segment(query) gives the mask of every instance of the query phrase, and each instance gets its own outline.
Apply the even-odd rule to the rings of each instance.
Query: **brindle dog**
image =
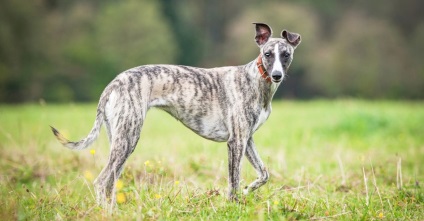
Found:
[[[62,144],[71,149],[79,150],[88,147],[98,136],[102,124],[105,124],[111,147],[108,163],[94,182],[98,203],[104,206],[115,203],[114,189],[115,181],[119,178],[125,162],[134,150],[139,139],[141,129],[148,110],[153,107],[164,110],[177,119],[190,129],[204,138],[219,142],[227,142],[228,149],[229,187],[228,198],[237,201],[237,194],[239,187],[242,156],[246,156],[258,174],[258,178],[242,190],[246,194],[265,184],[269,178],[269,174],[256,150],[252,135],[267,119],[271,112],[271,101],[273,96],[285,75],[293,58],[294,51],[301,41],[301,35],[284,30],[281,33],[281,38],[271,38],[272,30],[268,25],[261,23],[254,23],[256,32],[255,40],[260,49],[260,56],[246,65],[239,66],[221,67],[209,69],[176,65],[148,65],[132,68],[118,75],[105,89],[101,95],[93,128],[87,137],[77,142],[72,142],[63,137],[57,130],[52,127],[53,133]]]

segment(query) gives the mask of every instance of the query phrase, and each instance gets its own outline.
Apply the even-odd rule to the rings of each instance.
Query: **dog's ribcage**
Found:
[[[142,66],[131,69],[122,73],[113,80],[104,91],[101,97],[108,96],[105,108],[105,120],[106,126],[112,129],[119,129],[120,125],[120,118],[124,118],[144,119],[147,110],[152,107],[157,107],[169,113],[189,128],[201,136],[214,141],[227,141],[231,135],[235,135],[234,127],[248,129],[250,135],[267,119],[270,113],[269,101],[272,97],[273,91],[266,93],[261,92],[266,85],[265,81],[258,86],[257,75],[249,75],[248,70],[256,67],[251,63],[245,66],[227,67],[208,69],[169,65]],[[119,105],[125,105],[118,113],[116,107]]]

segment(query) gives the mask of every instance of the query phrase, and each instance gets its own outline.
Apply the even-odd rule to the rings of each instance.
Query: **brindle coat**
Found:
[[[125,162],[135,148],[140,136],[140,131],[148,110],[152,107],[156,107],[165,111],[180,121],[187,127],[204,138],[220,142],[227,142],[228,150],[229,184],[229,199],[237,200],[237,191],[239,187],[241,160],[244,154],[258,173],[258,178],[245,188],[243,192],[248,193],[260,187],[268,181],[269,175],[257,152],[252,136],[257,129],[265,122],[271,112],[271,101],[274,94],[285,75],[293,58],[293,53],[300,41],[300,35],[284,30],[281,34],[281,38],[271,38],[272,32],[268,25],[261,23],[254,23],[256,30],[255,40],[260,48],[260,57],[266,70],[265,75],[272,80],[267,82],[259,72],[256,59],[245,65],[207,69],[176,65],[149,65],[132,68],[118,75],[105,89],[101,95],[93,128],[87,137],[77,142],[72,142],[63,137],[57,130],[52,127],[53,133],[63,145],[69,148],[78,150],[86,148],[97,138],[102,124],[105,124],[111,147],[108,163],[94,182],[98,203],[105,205],[109,202],[114,205],[114,185],[121,173]]]

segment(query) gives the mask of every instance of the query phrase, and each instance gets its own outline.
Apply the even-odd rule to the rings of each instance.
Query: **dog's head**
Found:
[[[260,55],[262,59],[262,63],[273,83],[280,83],[283,79],[286,73],[293,58],[294,51],[301,41],[301,37],[299,34],[290,32],[284,29],[281,33],[281,38],[271,38],[272,34],[272,30],[267,24],[261,23],[254,23],[256,32],[255,40],[257,44],[260,48]]]

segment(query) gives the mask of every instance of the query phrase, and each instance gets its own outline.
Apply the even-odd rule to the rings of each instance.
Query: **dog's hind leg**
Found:
[[[111,141],[110,155],[107,164],[96,179],[94,184],[97,197],[97,201],[101,206],[106,207],[109,205],[114,206],[115,202],[115,193],[114,195],[115,183],[120,176],[123,169],[124,164],[135,148],[139,139],[142,125],[144,120],[146,109],[142,108],[139,101],[134,102],[134,100],[129,98],[131,95],[127,94],[124,98],[120,97],[120,101],[119,105],[114,105],[112,101],[111,107],[113,107],[107,115],[110,121],[107,125],[109,132],[109,138]]]
[[[243,189],[243,193],[246,194],[257,189],[266,183],[269,179],[269,174],[260,157],[256,150],[253,138],[250,138],[247,143],[246,152],[246,156],[249,161],[253,167],[254,167],[257,173],[258,177],[257,179]]]
[[[120,176],[123,169],[124,164],[130,155],[134,150],[140,137],[141,121],[128,120],[123,122],[121,128],[118,133],[114,134],[112,139],[110,155],[106,166],[99,175],[96,179],[94,183],[96,191],[98,203],[104,206],[108,205],[109,202],[112,207],[115,203],[115,199],[114,188],[116,182]]]

